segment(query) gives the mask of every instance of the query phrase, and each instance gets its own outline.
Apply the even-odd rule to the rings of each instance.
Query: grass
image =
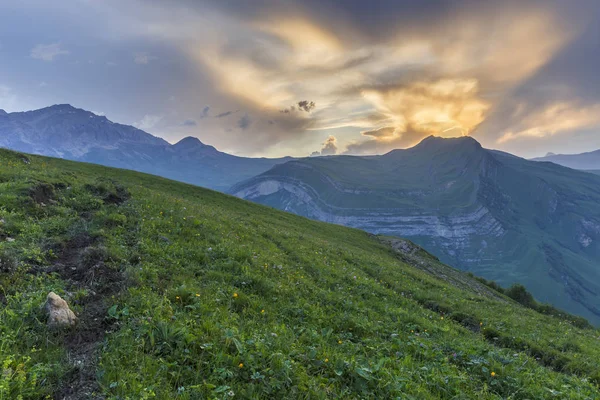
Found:
[[[524,284],[537,299],[589,320],[593,325],[600,326],[600,240],[600,177],[552,164],[529,161],[505,153],[484,149],[471,137],[449,139],[428,138],[414,148],[394,151],[381,156],[356,157],[346,156],[305,158],[279,165],[266,172],[232,188],[230,192],[247,199],[307,217],[364,229],[372,233],[405,236],[434,254],[447,264],[496,282],[505,287],[518,283]]]
[[[164,399],[291,398],[513,399],[552,398],[587,399],[599,397],[600,371],[600,332],[530,310],[499,293],[478,292],[475,278],[465,287],[432,273],[379,238],[358,230],[312,221],[204,189],[138,173],[0,151],[0,400],[54,398]],[[79,325],[68,331],[49,331],[40,307],[50,289],[64,297],[80,317]]]

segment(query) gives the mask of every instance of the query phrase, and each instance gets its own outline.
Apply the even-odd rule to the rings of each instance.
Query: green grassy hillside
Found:
[[[267,172],[233,187],[230,192],[239,197],[318,220],[359,228],[372,233],[407,237],[452,266],[498,282],[505,287],[521,282],[540,300],[582,316],[600,327],[600,177],[547,162],[533,162],[504,153],[485,149],[471,137],[448,139],[429,137],[413,148],[393,151],[381,156],[360,157],[342,156],[306,158],[279,165]]]
[[[379,238],[358,230],[320,223],[196,187],[138,173],[0,151],[0,400],[53,398],[168,399],[400,398],[405,399],[588,399],[600,397],[600,332],[581,328],[566,315],[556,319],[523,307],[465,275],[439,264],[436,259],[396,239]],[[66,299],[80,318],[77,327],[64,331],[48,330],[41,306],[51,289]]]

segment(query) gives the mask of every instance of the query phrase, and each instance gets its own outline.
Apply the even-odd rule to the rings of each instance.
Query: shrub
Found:
[[[528,308],[537,309],[537,304],[535,300],[531,294],[527,290],[523,285],[519,284],[513,284],[505,293],[507,296]]]

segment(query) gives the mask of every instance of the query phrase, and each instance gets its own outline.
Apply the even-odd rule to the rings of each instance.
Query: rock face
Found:
[[[310,158],[288,162],[233,187],[230,194],[317,220],[358,228],[374,233],[408,238],[439,258],[445,263],[493,280],[504,286],[517,282],[522,283],[541,301],[551,303],[600,324],[600,177],[591,174],[562,167],[554,164],[529,161],[504,153],[484,149],[472,138],[445,139],[430,137],[411,149],[393,151],[381,156],[356,157],[344,156]]]
[[[66,301],[52,291],[47,295],[47,299],[45,305],[45,309],[48,315],[48,326],[51,328],[58,328],[69,327],[75,325],[77,321],[77,318],[73,312],[69,307]]]

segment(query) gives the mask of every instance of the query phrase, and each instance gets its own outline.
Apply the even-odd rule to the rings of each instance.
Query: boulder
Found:
[[[69,327],[75,325],[77,318],[74,313],[69,307],[66,301],[52,291],[47,296],[47,300],[45,304],[45,309],[48,315],[48,327],[53,328]]]

